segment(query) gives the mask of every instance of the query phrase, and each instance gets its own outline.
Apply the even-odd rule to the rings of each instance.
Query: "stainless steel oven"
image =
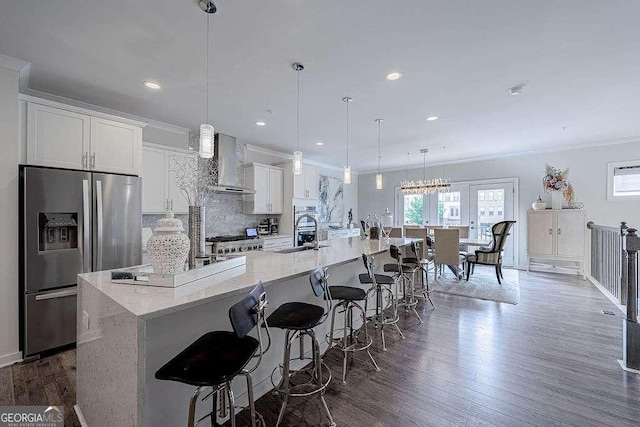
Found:
[[[317,206],[294,206],[294,229],[299,219],[301,219],[296,231],[296,245],[301,247],[305,243],[310,243],[317,240],[316,231],[316,226],[313,220],[305,215],[318,219]]]

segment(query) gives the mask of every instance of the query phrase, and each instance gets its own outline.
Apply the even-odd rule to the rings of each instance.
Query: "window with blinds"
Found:
[[[611,163],[608,166],[608,199],[636,198],[640,198],[640,160],[635,161]]]

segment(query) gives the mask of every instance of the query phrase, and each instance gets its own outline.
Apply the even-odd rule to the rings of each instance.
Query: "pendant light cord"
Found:
[[[443,145],[442,150],[442,179],[445,179],[445,173],[444,175],[445,170],[444,159],[444,152],[445,148]]]
[[[296,136],[296,141],[297,143],[296,148],[298,152],[299,150],[299,137],[300,109],[300,70],[296,70],[297,76],[297,109],[297,115]]]
[[[346,103],[346,116],[347,120],[346,127],[346,148],[347,154],[346,158],[347,162],[346,162],[348,167],[349,165],[349,100],[347,100]]]
[[[210,15],[211,14],[207,13],[207,29],[206,52],[206,107],[206,119],[205,121],[208,125],[209,121],[209,27]]]
[[[381,121],[380,119],[377,120],[378,124],[378,175],[380,172],[380,154],[381,142],[380,144],[381,139],[380,135]]]
[[[426,156],[427,152],[425,151],[423,154],[423,181],[426,181]]]

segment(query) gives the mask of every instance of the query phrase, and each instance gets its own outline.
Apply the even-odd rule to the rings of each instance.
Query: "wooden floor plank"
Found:
[[[386,334],[389,351],[380,350],[379,336],[374,330],[375,342],[372,352],[382,370],[376,373],[366,355],[358,354],[350,360],[346,386],[337,381],[342,371],[341,353],[333,349],[324,357],[335,378],[324,395],[338,425],[359,427],[450,425],[454,426],[605,425],[625,426],[640,425],[640,376],[622,371],[617,363],[622,347],[622,315],[604,316],[602,310],[617,310],[594,286],[578,278],[540,273],[520,273],[521,301],[515,306],[438,293],[432,294],[437,310],[422,302],[417,308],[426,323],[420,325],[412,314],[401,313],[400,326],[407,338],[403,341],[393,329]],[[75,397],[75,351],[71,350],[31,363],[0,369],[0,404],[34,404],[59,403],[65,406],[65,425],[79,426],[72,408]],[[282,426],[310,426],[327,425],[327,419],[317,396],[290,400]],[[270,392],[256,403],[268,426],[275,426],[281,401]],[[239,415],[239,425],[248,425],[248,415],[245,411]]]

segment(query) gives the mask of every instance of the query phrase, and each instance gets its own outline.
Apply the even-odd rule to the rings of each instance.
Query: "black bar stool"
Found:
[[[322,361],[319,342],[313,329],[325,321],[332,309],[332,300],[329,288],[327,284],[326,269],[318,267],[310,274],[310,283],[316,297],[325,297],[326,309],[317,305],[300,302],[290,302],[282,304],[268,317],[267,322],[270,326],[285,330],[285,340],[284,359],[282,367],[282,379],[278,385],[274,384],[275,392],[284,398],[276,425],[277,427],[282,421],[289,397],[304,397],[319,394],[331,426],[336,426],[334,422],[324,397],[324,392],[331,379],[331,373],[327,365]],[[291,346],[298,337],[300,349],[299,360],[311,360],[309,367],[298,370],[291,369]],[[304,357],[304,336],[309,336],[312,343],[312,358]],[[278,368],[277,366],[272,373],[272,384],[273,382],[273,374]]]
[[[375,294],[376,305],[374,317],[372,315],[373,324],[376,329],[380,328],[383,351],[387,351],[386,343],[384,333],[384,325],[393,325],[400,335],[403,340],[405,337],[397,324],[399,317],[397,307],[397,303],[396,294],[392,288],[392,286],[397,284],[393,277],[381,274],[374,274],[374,257],[363,253],[362,258],[367,272],[359,275],[360,284],[370,284],[372,285],[367,294],[368,299],[371,294]],[[387,297],[386,304],[384,299],[385,293]]]
[[[402,254],[399,248],[392,244],[389,249],[390,256],[397,261],[393,264],[385,264],[383,268],[385,272],[391,272],[395,273],[393,277],[397,284],[402,286],[402,298],[398,298],[397,305],[406,309],[407,311],[412,310],[421,324],[423,322],[416,309],[418,301],[414,294],[414,284],[413,277],[410,277],[409,274],[414,275],[414,267],[409,265],[404,264]]]
[[[427,235],[426,242],[426,246],[427,250],[424,255],[424,257],[419,256],[420,249],[415,241],[410,243],[411,256],[403,258],[403,263],[413,268],[412,277],[414,288],[414,296],[416,292],[424,298],[428,300],[435,310],[437,308],[432,300],[430,295],[432,291],[429,285],[428,277],[429,265],[434,264],[435,257],[432,253],[429,253],[431,244],[430,243],[430,239]],[[416,279],[416,274],[420,274],[421,280],[419,283]]]
[[[257,425],[258,420],[264,425],[263,417],[255,411],[251,373],[258,367],[263,356],[269,349],[271,342],[268,326],[267,329],[268,345],[264,349],[261,328],[257,328],[258,340],[247,334],[260,323],[264,323],[264,314],[267,303],[266,294],[263,286],[260,282],[250,294],[229,309],[229,316],[234,332],[224,331],[210,332],[202,336],[158,370],[155,375],[156,379],[175,381],[195,386],[197,387],[190,400],[187,426],[192,427],[211,416],[211,425],[217,425],[216,406],[218,399],[224,402],[224,395],[228,399],[228,403],[231,426],[235,427],[235,410],[233,393],[230,384],[237,375],[245,376],[248,390],[249,408],[253,427]],[[203,401],[214,395],[212,412],[195,421],[196,404],[201,393],[210,386],[213,390],[201,399]],[[253,358],[257,359],[252,369],[244,369]],[[224,415],[222,406],[219,411]]]
[[[331,321],[331,326],[328,341],[331,347],[335,347],[342,351],[343,355],[343,361],[342,384],[346,385],[347,363],[348,353],[354,354],[359,351],[366,351],[376,370],[381,371],[369,349],[372,345],[373,339],[368,333],[367,325],[368,321],[366,313],[367,311],[367,293],[364,289],[351,286],[329,286],[330,296],[334,301],[339,301],[333,306]],[[342,329],[342,338],[334,338],[335,328],[335,320],[337,309],[343,309],[344,321]],[[353,313],[354,309],[359,312],[363,322],[360,329],[354,330],[354,326]],[[360,340],[360,335],[363,330],[364,336],[364,340]],[[358,303],[364,302],[364,307]]]

